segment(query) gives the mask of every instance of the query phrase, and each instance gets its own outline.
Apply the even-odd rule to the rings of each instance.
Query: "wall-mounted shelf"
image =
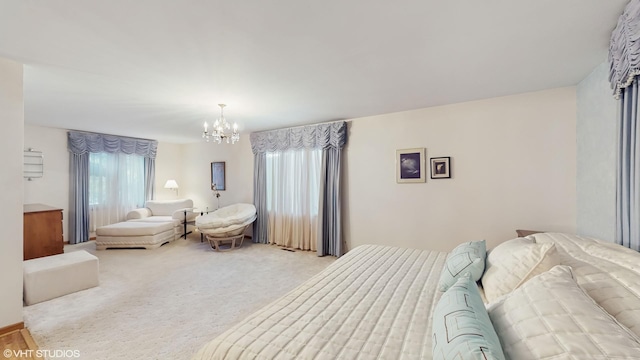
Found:
[[[44,171],[44,157],[42,152],[31,148],[25,150],[23,156],[24,159],[23,164],[23,177],[29,181],[31,181],[36,178],[42,178]]]

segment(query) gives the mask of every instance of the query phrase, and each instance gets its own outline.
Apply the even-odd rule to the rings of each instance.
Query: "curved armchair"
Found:
[[[231,249],[241,246],[244,238],[244,232],[249,225],[251,225],[256,218],[256,207],[252,204],[248,204],[240,203],[221,208],[209,214],[198,216],[195,221],[196,226],[200,232],[206,236],[214,250],[221,250],[219,244],[226,242],[231,242]],[[240,244],[235,246],[238,239]]]

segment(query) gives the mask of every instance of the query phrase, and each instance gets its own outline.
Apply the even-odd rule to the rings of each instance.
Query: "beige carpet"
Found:
[[[81,359],[189,359],[202,345],[266,304],[278,298],[317,273],[334,261],[333,257],[317,257],[315,253],[285,251],[276,246],[254,244],[246,240],[243,248],[225,253],[213,252],[207,243],[200,243],[199,236],[194,234],[188,240],[180,239],[155,250],[116,250],[96,251],[94,242],[65,247],[65,251],[86,250],[98,256],[100,263],[100,286],[24,308],[24,320],[41,350],[79,350]]]

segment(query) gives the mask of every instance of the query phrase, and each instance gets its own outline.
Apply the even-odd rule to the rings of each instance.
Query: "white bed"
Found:
[[[431,358],[431,312],[441,294],[436,289],[447,253],[379,246],[366,245],[355,248],[325,270],[282,298],[262,309],[209,343],[198,352],[194,359],[304,359],[367,358],[404,359]]]
[[[442,336],[441,329],[432,328],[435,307],[450,303],[447,297],[437,304],[443,293],[438,290],[441,274],[451,274],[451,265],[459,254],[454,250],[447,264],[447,272],[442,271],[448,253],[369,245],[354,249],[317,275],[277,301],[267,306],[205,345],[193,358],[198,360],[211,359],[432,359],[435,351],[432,347],[433,336]],[[544,233],[507,241],[490,251],[482,278],[485,288],[480,294],[491,301],[487,310],[507,359],[640,359],[640,254],[620,246],[574,235]],[[547,304],[552,295],[566,288],[570,295]],[[569,279],[559,279],[562,271]],[[503,294],[498,292],[510,286]],[[436,324],[441,328],[442,318]]]

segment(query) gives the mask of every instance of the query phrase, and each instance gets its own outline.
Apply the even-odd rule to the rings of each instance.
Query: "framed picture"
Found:
[[[211,189],[214,190],[222,191],[226,190],[225,167],[225,162],[211,162]]]
[[[451,178],[450,157],[438,157],[436,158],[430,158],[431,166],[431,179]]]
[[[396,150],[396,177],[397,183],[422,183],[426,181],[425,170],[426,172],[425,161],[426,148],[412,148],[410,149],[404,149]]]

